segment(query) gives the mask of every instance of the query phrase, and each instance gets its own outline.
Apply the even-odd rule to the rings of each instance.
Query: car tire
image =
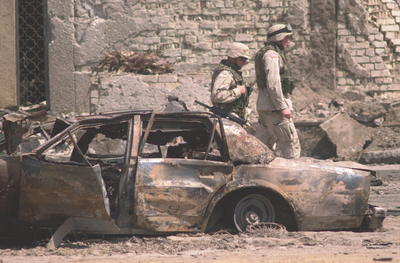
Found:
[[[233,212],[233,221],[234,225],[238,231],[242,232],[246,230],[248,226],[257,224],[263,222],[275,222],[275,212],[274,208],[272,204],[267,197],[259,194],[252,194],[243,197],[238,201],[234,207]]]

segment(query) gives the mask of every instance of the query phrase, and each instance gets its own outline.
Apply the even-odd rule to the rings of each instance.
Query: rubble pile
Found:
[[[160,56],[160,52],[156,51],[140,52],[137,53],[129,51],[125,52],[120,50],[114,50],[112,51],[105,52],[105,57],[99,64],[96,68],[97,71],[102,71],[106,67],[108,68],[108,72],[118,72],[118,71],[149,75],[150,74],[162,74],[171,73],[174,71],[173,64],[168,61]]]
[[[354,161],[366,164],[389,164],[400,163],[400,138],[399,134],[400,128],[400,103],[395,95],[389,97],[385,94],[370,96],[358,91],[345,91],[347,92],[337,93],[337,98],[332,99],[328,102],[320,102],[310,106],[302,111],[298,112],[295,120],[302,146],[303,156],[309,156],[322,159],[345,160]]]

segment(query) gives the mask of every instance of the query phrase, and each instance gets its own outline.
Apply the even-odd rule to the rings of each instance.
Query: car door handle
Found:
[[[208,179],[206,178],[210,179],[213,179],[214,178],[214,174],[205,175],[201,174],[199,176],[200,179]]]

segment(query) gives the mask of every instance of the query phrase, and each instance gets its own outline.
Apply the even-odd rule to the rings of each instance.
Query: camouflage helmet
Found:
[[[230,44],[226,52],[226,54],[230,57],[234,58],[243,57],[249,59],[250,57],[250,51],[248,46],[244,44],[237,42]]]
[[[267,35],[267,41],[273,41],[278,42],[276,41],[281,41],[287,36],[292,34],[292,26],[291,28],[290,24],[286,25],[282,24],[276,24],[269,28]]]

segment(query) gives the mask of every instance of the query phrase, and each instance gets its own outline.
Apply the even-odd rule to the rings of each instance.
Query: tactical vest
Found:
[[[235,64],[227,60],[222,60],[219,65],[214,71],[212,76],[212,80],[211,87],[213,88],[216,79],[221,72],[225,70],[229,72],[236,84],[230,85],[229,90],[235,89],[237,85],[243,85],[242,73],[238,71],[239,69]],[[246,109],[249,103],[249,95],[246,91],[246,93],[242,94],[240,98],[237,99],[230,103],[218,103],[212,102],[214,106],[218,107],[225,110],[236,113],[239,117],[245,119],[246,113]]]
[[[255,58],[255,65],[257,85],[260,88],[265,88],[267,84],[267,80],[263,62],[263,57],[266,52],[270,50],[276,51],[281,57],[283,61],[283,66],[280,70],[281,84],[282,92],[291,94],[294,89],[294,80],[291,75],[290,68],[284,53],[279,47],[277,43],[265,42],[263,48],[256,53]]]

